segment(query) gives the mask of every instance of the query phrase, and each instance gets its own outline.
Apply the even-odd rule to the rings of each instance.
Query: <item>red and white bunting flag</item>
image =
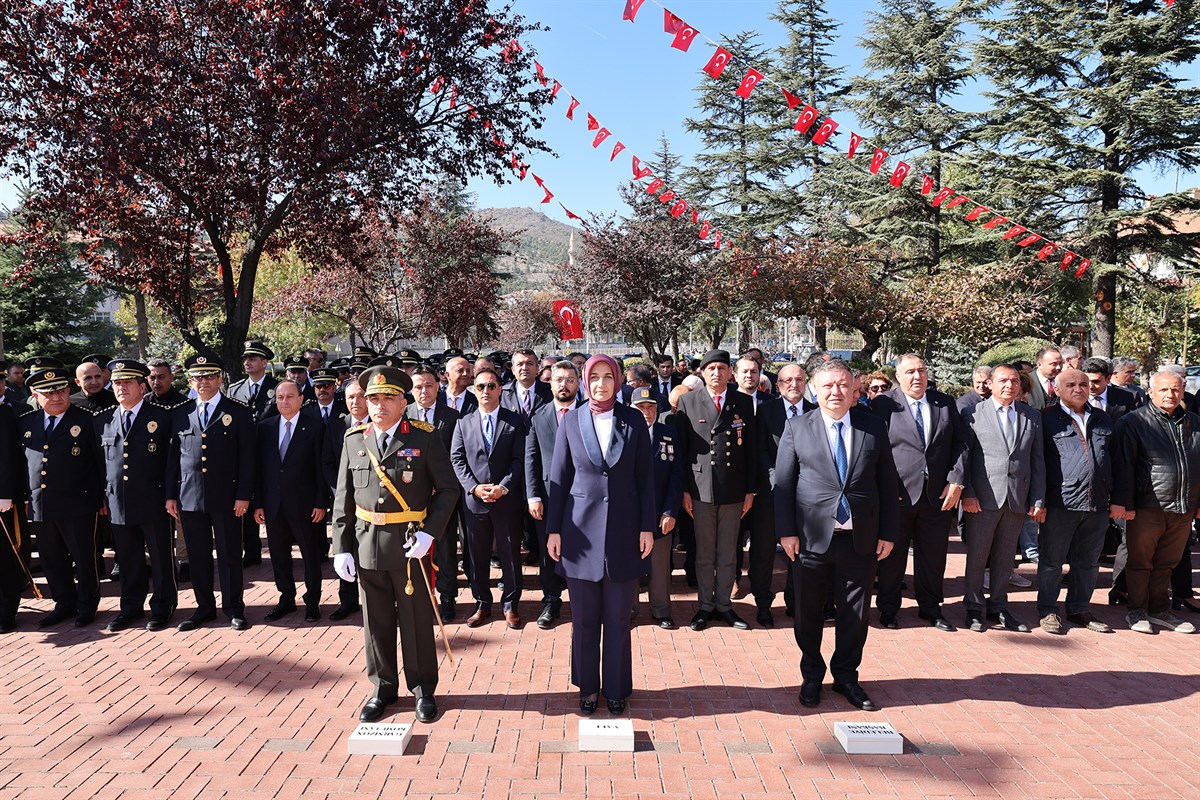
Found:
[[[785,97],[789,110],[793,109],[803,102],[799,97],[793,94],[785,88],[782,91]]]
[[[544,189],[545,187],[543,179],[542,179],[534,173],[532,176],[536,184],[540,187]]]
[[[592,131],[597,130],[600,126],[598,122],[593,115],[589,112],[587,115],[587,130]]]
[[[625,149],[625,145],[619,141],[615,145],[613,149],[612,153],[610,157],[610,162],[613,161],[620,152]]]
[[[825,145],[829,138],[838,127],[838,123],[831,118],[827,118],[820,126],[812,139],[812,143],[819,146]]]
[[[1069,265],[1073,262],[1076,256],[1073,252],[1067,251],[1064,256],[1061,262],[1060,266],[1060,270],[1066,270]]]
[[[676,49],[686,52],[699,33],[697,29],[685,23],[676,33],[671,46]]]
[[[699,211],[694,209],[692,216],[692,224],[698,224],[699,220]]]
[[[890,185],[896,188],[900,188],[912,168],[907,163],[900,161],[895,168],[889,180]]]
[[[449,105],[449,109],[454,109],[456,105],[458,92],[456,85],[452,85],[450,90]]]
[[[651,175],[652,171],[651,167],[643,167],[638,157],[635,154],[632,158],[632,166],[633,176],[635,180],[640,180]]]
[[[529,164],[522,163],[520,169],[519,176],[519,180],[523,181],[526,177],[529,168]]]
[[[511,157],[511,167],[514,171],[518,168],[519,160],[517,156],[514,152]]]
[[[942,187],[934,197],[930,204],[934,207],[940,207],[945,200],[954,195],[954,190],[947,187]],[[932,183],[932,178],[929,178],[931,185]]]
[[[623,15],[623,20],[634,22],[637,14],[645,0],[626,0],[626,3]]]
[[[705,220],[701,225],[699,236],[700,239],[706,239],[708,236],[710,231],[711,223],[709,220]]]
[[[582,220],[580,216],[572,212],[568,209],[560,201],[560,205],[563,209],[569,219]]]
[[[573,120],[573,113],[575,109],[581,104],[572,95],[569,107],[566,113],[566,117]]]
[[[871,163],[869,170],[872,174],[877,174],[886,160],[888,153],[880,148],[876,148]]]
[[[678,200],[671,209],[670,213],[676,219],[680,218],[687,208],[687,202],[684,200]]]
[[[430,92],[433,94],[440,92],[443,86],[444,82],[442,77],[438,76],[432,83],[430,87]]]
[[[1083,258],[1080,262],[1078,267],[1076,270],[1075,275],[1077,278],[1081,278],[1088,268],[1091,263],[1089,259]]]
[[[683,20],[668,10],[664,8],[664,33],[676,34],[680,28],[684,26]]]
[[[1170,8],[1172,7],[1175,1],[1176,0],[1165,0],[1167,7]]]
[[[668,203],[676,197],[676,193],[673,189],[669,189],[669,190],[663,193],[659,198],[661,203]]]
[[[922,174],[921,194],[926,195],[932,193],[934,184],[933,178],[926,174]]]
[[[1038,251],[1037,256],[1039,260],[1045,260],[1057,247],[1057,245],[1053,243],[1049,243],[1045,245]]]
[[[592,146],[597,149],[601,143],[610,135],[610,131],[606,128],[600,128],[595,137]]]
[[[1027,228],[1025,226],[1015,225],[1007,231],[1002,237],[1002,239],[1007,240],[1012,239],[1026,232]]]
[[[979,205],[971,211],[965,217],[966,221],[973,222],[978,220],[980,216],[986,213],[991,213],[989,208]]]
[[[720,250],[721,248],[722,235],[720,230],[717,230],[714,235],[714,249]]]
[[[543,66],[535,60],[534,62],[536,71],[537,77],[542,86],[548,85],[548,80],[545,76]]]
[[[983,229],[993,229],[1002,224],[1009,221],[1008,219],[998,214],[997,216],[983,225]]]
[[[806,133],[819,116],[819,112],[810,105],[806,105],[794,125],[795,130],[801,133]]]
[[[548,188],[543,187],[545,194],[544,198],[542,199],[541,204],[549,203],[554,196]]]
[[[554,80],[552,86],[551,97],[552,101],[557,95],[562,88],[562,84],[558,80]]]
[[[718,46],[716,50],[704,68],[702,70],[711,77],[715,79],[720,77],[728,64],[730,60],[731,54],[723,48]]]
[[[645,191],[649,194],[654,194],[665,185],[665,181],[663,179],[655,178],[647,186]]]
[[[745,99],[749,98],[758,82],[762,79],[763,74],[750,67],[742,80],[736,92],[737,95]]]
[[[848,159],[851,159],[855,156],[857,149],[863,140],[862,136],[856,133],[852,132],[850,138],[847,155]]]
[[[1034,233],[1032,233],[1021,240],[1016,244],[1020,247],[1027,247],[1042,239],[1041,235]]]
[[[969,202],[969,198],[960,194],[959,196],[955,197],[946,205],[947,209],[952,209],[965,203]]]

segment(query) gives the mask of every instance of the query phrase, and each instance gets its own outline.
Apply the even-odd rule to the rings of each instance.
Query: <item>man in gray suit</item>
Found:
[[[967,625],[974,631],[984,631],[984,569],[990,567],[992,579],[987,618],[998,622],[1009,631],[1028,632],[1029,628],[1017,620],[1007,608],[1007,580],[1025,516],[1041,524],[1045,518],[1045,466],[1040,414],[1016,400],[1021,390],[1019,371],[1010,365],[1002,364],[993,368],[991,380],[992,398],[960,412],[968,429],[970,476],[963,494],[964,534],[967,550],[965,603]]]
[[[1038,352],[1036,358],[1036,368],[1031,376],[1032,384],[1028,399],[1028,404],[1037,410],[1057,402],[1057,393],[1054,383],[1064,364],[1063,355],[1057,347],[1047,347]]]

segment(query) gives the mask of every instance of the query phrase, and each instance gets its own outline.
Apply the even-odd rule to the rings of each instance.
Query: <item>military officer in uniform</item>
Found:
[[[404,419],[405,395],[412,390],[412,379],[398,367],[374,367],[358,378],[367,398],[371,425],[347,430],[339,466],[334,511],[335,570],[344,581],[358,579],[362,599],[368,675],[376,690],[359,715],[365,723],[378,720],[398,697],[397,632],[399,628],[406,685],[416,697],[416,718],[429,723],[438,715],[434,696],[439,675],[433,628],[436,607],[425,577],[431,565],[425,555],[451,519],[459,494],[458,483],[442,442],[429,424]]]
[[[197,398],[173,410],[171,452],[166,483],[168,512],[182,523],[191,565],[191,582],[198,607],[191,618],[178,624],[179,631],[191,631],[216,618],[212,554],[215,543],[223,610],[235,631],[249,629],[244,610],[241,518],[247,514],[254,487],[256,430],[249,407],[220,393],[223,365],[216,359],[193,354],[184,365]]]
[[[39,628],[54,625],[74,616],[76,628],[86,626],[94,620],[99,598],[96,556],[96,529],[102,494],[102,465],[93,428],[94,415],[70,403],[68,373],[57,368],[35,372],[26,382],[42,409],[21,416],[18,429],[24,450],[28,482],[30,522],[55,608],[39,622]]]
[[[121,588],[120,612],[106,627],[111,632],[123,630],[144,616],[144,604],[152,583],[150,603],[151,618],[146,627],[152,631],[164,630],[177,604],[177,591],[172,553],[172,522],[165,508],[165,481],[170,450],[172,412],[149,403],[147,395],[148,367],[135,360],[115,360],[108,365],[118,406],[99,413],[95,421],[97,440],[106,465],[104,503],[112,527]],[[150,559],[149,574],[146,563],[147,552]]]

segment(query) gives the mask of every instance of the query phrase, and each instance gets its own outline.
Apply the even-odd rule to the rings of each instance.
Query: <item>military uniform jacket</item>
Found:
[[[101,412],[96,416],[95,425],[98,446],[105,463],[105,502],[111,522],[118,525],[139,525],[162,521],[165,516],[166,483],[172,427],[171,412],[144,401],[135,417],[127,438],[121,432],[123,411],[120,406]]]
[[[94,395],[89,396],[82,389],[70,396],[70,403],[88,412],[98,412],[116,406],[117,402],[114,393],[108,389],[102,389]]]
[[[31,517],[33,521],[55,521],[94,514],[101,506],[103,475],[103,464],[94,430],[94,418],[92,414],[72,404],[58,419],[48,442],[45,435],[46,416],[41,410],[26,414],[19,419],[20,436],[25,455]]]
[[[215,410],[210,412],[207,429],[200,426],[197,400],[193,400],[173,410],[171,451],[166,484],[167,498],[179,501],[181,510],[214,513],[232,513],[235,501],[249,501],[253,494],[255,471],[255,429],[251,410],[246,406],[223,395]]]
[[[239,401],[249,407],[255,423],[278,413],[274,400],[275,388],[280,382],[268,372],[263,378],[257,396],[252,400],[250,394],[251,383],[248,377],[234,383],[228,387],[228,396]]]
[[[350,428],[345,435],[339,467],[333,514],[333,539],[335,553],[352,553],[359,567],[374,570],[396,570],[404,568],[408,523],[378,525],[356,518],[356,507],[383,513],[403,512],[403,507],[380,481],[368,453],[373,454],[412,511],[425,510],[427,515],[422,525],[424,532],[439,539],[456,508],[460,490],[447,453],[438,436],[421,423],[402,419],[385,453],[379,453],[376,430],[371,426]]]
[[[747,494],[755,493],[759,486],[761,462],[756,418],[750,397],[739,392],[732,385],[726,390],[722,410],[719,417],[711,395],[706,387],[682,396],[672,420],[678,430],[685,490],[696,500],[714,504],[741,504]]]
[[[169,410],[188,401],[188,397],[171,386],[166,393],[160,397],[151,392],[146,394],[144,400],[148,403]]]

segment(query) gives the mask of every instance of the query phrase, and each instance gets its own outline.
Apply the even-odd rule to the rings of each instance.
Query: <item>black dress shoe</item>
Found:
[[[246,554],[243,558],[243,567],[245,568],[253,566],[261,565],[262,559],[260,554]]]
[[[697,612],[690,622],[690,626],[693,631],[701,631],[706,628],[711,619],[711,612],[701,610]]]
[[[889,629],[898,630],[900,627],[896,615],[888,613],[880,614],[880,623],[882,627]]]
[[[145,626],[147,631],[156,632],[162,631],[166,628],[168,623],[166,618],[154,616],[152,616]]]
[[[659,627],[670,631],[676,627],[674,620],[670,617],[656,618],[655,616],[654,621]]]
[[[598,696],[594,694],[593,695],[580,697],[580,713],[586,716],[594,714],[597,709],[598,703]]]
[[[264,619],[268,622],[273,622],[278,620],[291,613],[295,612],[298,609],[294,603],[285,603],[281,602],[275,606],[272,610],[265,615]]]
[[[536,620],[536,624],[539,629],[548,630],[554,627],[556,619],[556,615],[552,611],[549,606],[543,608],[542,612]]]
[[[774,628],[774,618],[769,608],[759,608],[756,615],[756,621],[761,627],[768,628]]]
[[[996,620],[1007,630],[1015,632],[1029,633],[1030,629],[1018,620],[1009,611],[1002,611],[997,614]]]
[[[13,632],[17,626],[15,617],[6,617],[0,618],[0,633],[6,633]]]
[[[429,695],[425,695],[416,699],[416,719],[421,722],[426,723],[432,722],[436,717],[438,713],[436,702],[433,696]]]
[[[1172,608],[1175,610],[1188,610],[1193,612],[1200,613],[1200,601],[1193,597],[1177,599],[1172,601]]]
[[[743,620],[732,610],[717,613],[717,618],[735,628],[741,630],[750,630],[750,625]]]
[[[1128,603],[1128,597],[1127,593],[1115,589],[1108,592],[1108,605],[1123,605]]]
[[[59,624],[75,616],[77,611],[60,608],[55,608],[38,621],[38,628],[44,628]]]
[[[341,605],[330,614],[330,619],[333,621],[342,621],[360,610],[360,606],[349,606]]]
[[[982,616],[977,612],[968,612],[966,619],[966,626],[971,630],[975,632],[981,632],[985,630],[987,626]]]
[[[322,615],[318,606],[307,606],[304,618],[306,622],[312,622],[319,621]]]
[[[822,684],[817,681],[805,681],[801,684],[799,697],[802,706],[811,708],[819,705],[822,691]]]
[[[794,619],[795,615],[795,610],[794,606],[785,606],[785,615],[789,618]]]
[[[185,632],[197,629],[206,623],[216,619],[215,614],[207,614],[203,615],[196,615],[179,623],[177,629],[182,632]]]
[[[118,614],[118,616],[109,622],[106,626],[106,630],[110,632],[117,632],[126,629],[139,619],[143,618],[143,614],[130,615]]]
[[[251,626],[247,619],[241,616],[235,616],[231,618],[230,626],[233,630],[240,631],[248,630]]]
[[[607,699],[607,706],[610,713],[614,715],[621,715],[624,713],[626,706],[626,702],[623,698],[619,700]]]
[[[82,628],[92,623],[95,619],[96,614],[95,610],[79,611],[74,620],[74,626],[77,628]]]
[[[456,618],[456,610],[455,603],[452,601],[441,603],[439,609],[443,623],[453,622]]]
[[[851,682],[842,684],[834,683],[832,687],[835,692],[843,695],[852,706],[864,711],[878,711],[879,707],[873,702],[862,688],[857,682]]]
[[[947,632],[953,632],[958,629],[943,616],[920,615],[920,618],[926,621],[939,630]]]
[[[363,722],[374,722],[381,718],[384,714],[388,705],[395,702],[395,698],[387,699],[376,697],[372,697],[365,705],[360,714],[359,719]]]
[[[823,615],[825,621],[832,621],[836,620],[836,607],[832,604],[828,604],[824,606]]]

